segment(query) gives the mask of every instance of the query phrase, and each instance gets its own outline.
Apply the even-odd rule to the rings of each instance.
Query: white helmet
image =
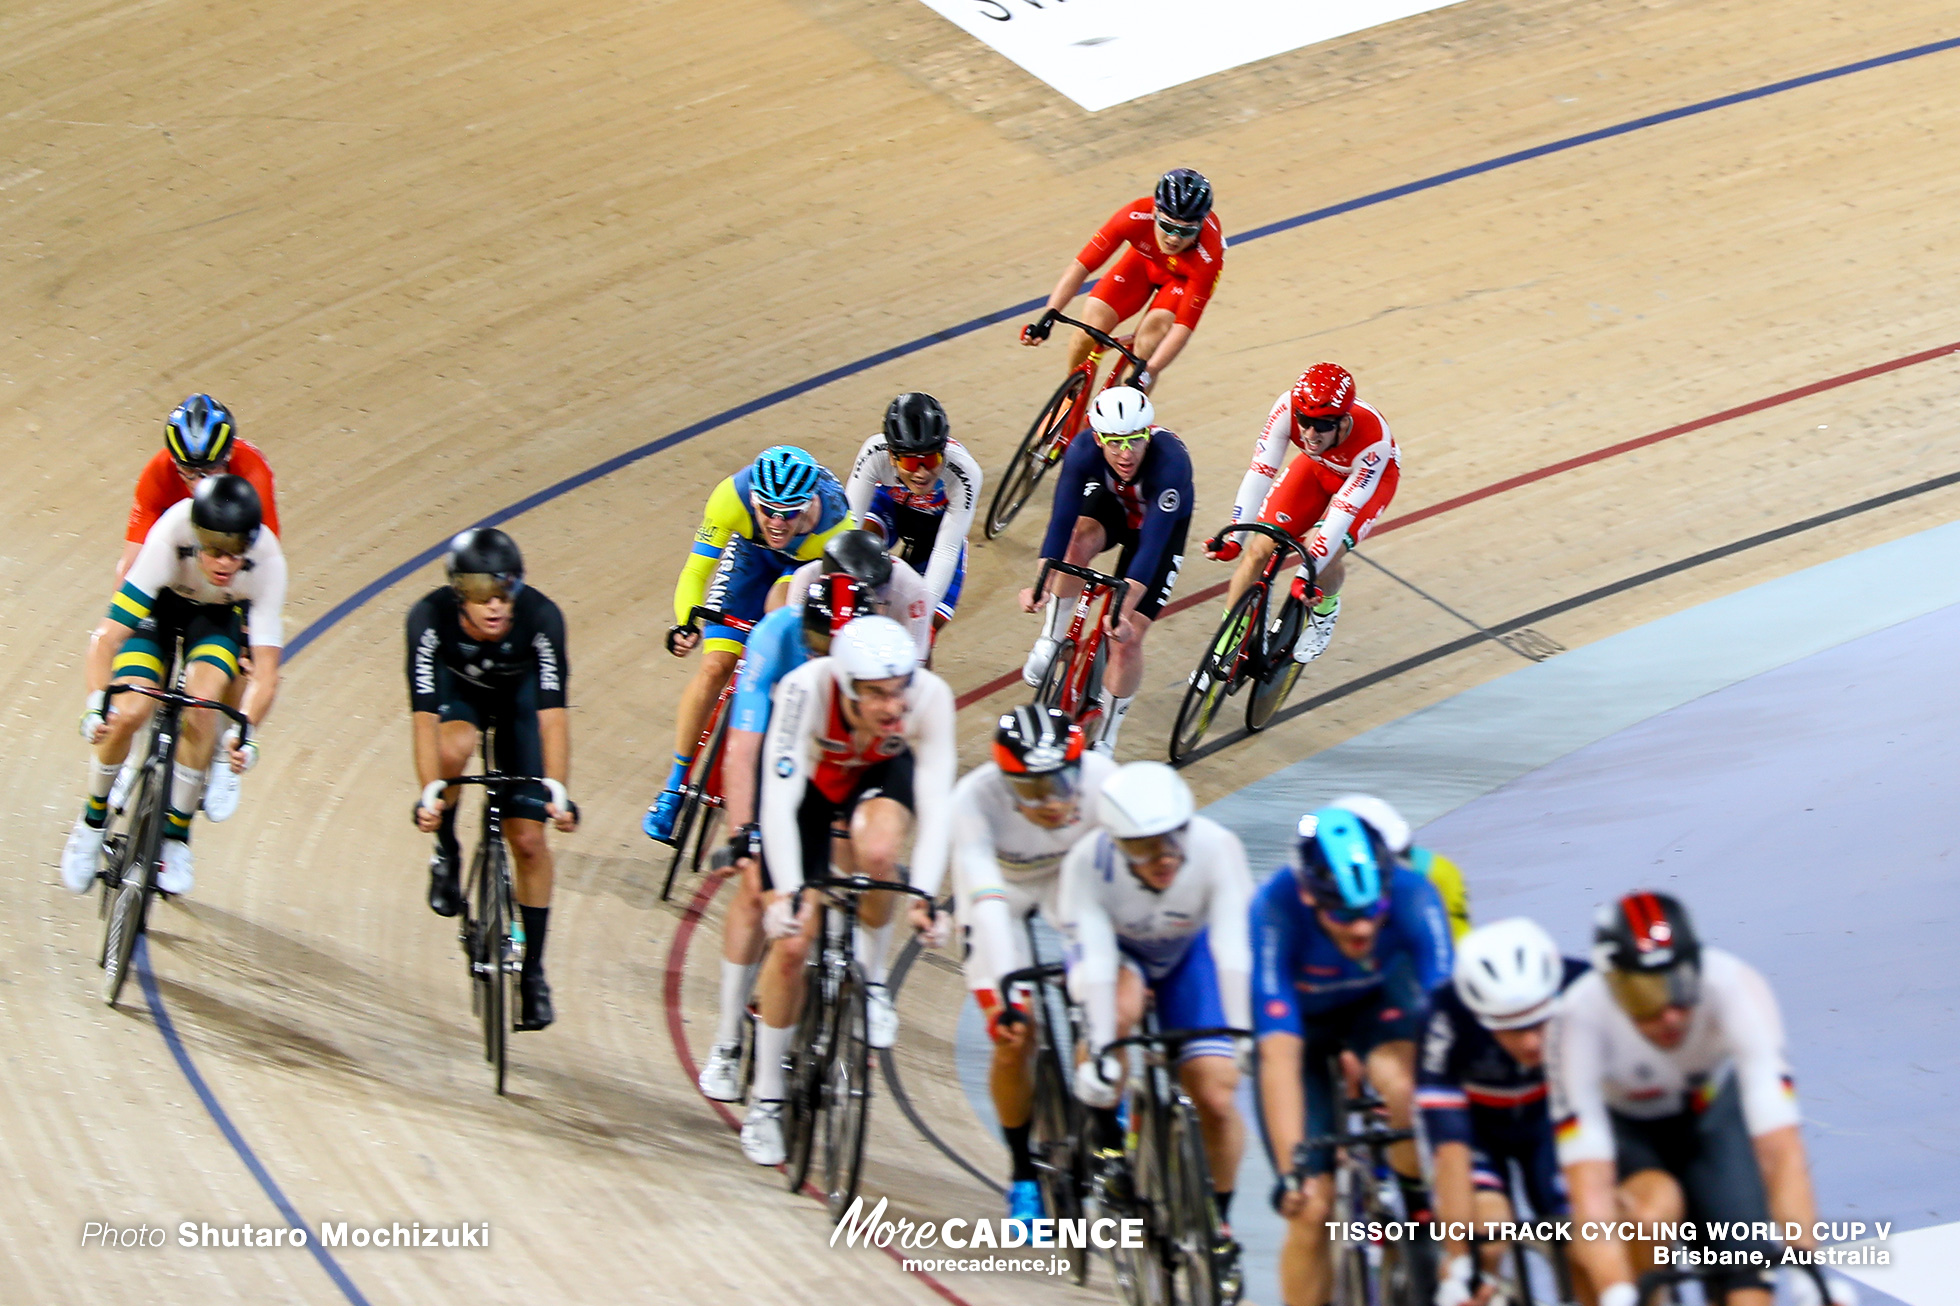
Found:
[[[848,621],[832,639],[829,656],[839,688],[848,697],[856,699],[856,682],[908,677],[917,669],[919,659],[916,642],[900,623],[890,617],[869,615]]]
[[[1121,436],[1148,430],[1154,422],[1154,410],[1148,398],[1139,390],[1126,386],[1106,389],[1095,400],[1090,411],[1090,425],[1097,434]]]
[[[1546,1019],[1563,982],[1564,963],[1556,943],[1542,927],[1528,918],[1513,917],[1473,929],[1457,943],[1452,981],[1459,997],[1486,1028],[1499,1030],[1534,1025]]]
[[[1372,828],[1392,853],[1399,857],[1406,856],[1412,845],[1412,834],[1406,820],[1386,801],[1372,796],[1355,794],[1336,799],[1329,805],[1350,812]]]
[[[1117,839],[1144,838],[1172,832],[1188,824],[1196,810],[1193,795],[1178,773],[1165,763],[1141,761],[1122,765],[1105,781],[1100,791],[1099,811],[1103,826]]]

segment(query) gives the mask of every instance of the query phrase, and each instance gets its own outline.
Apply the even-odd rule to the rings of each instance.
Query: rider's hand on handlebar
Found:
[[[1038,596],[1036,590],[1032,587],[1020,590],[1019,601],[1023,611],[1029,613],[1035,613],[1041,611],[1046,602],[1046,596]]]
[[[105,691],[93,691],[87,697],[85,709],[79,723],[80,734],[86,743],[95,744],[107,733],[107,719],[104,707]]]
[[[1113,1109],[1119,1100],[1123,1078],[1122,1063],[1112,1055],[1106,1054],[1079,1062],[1075,1076],[1075,1096],[1087,1106],[1103,1109]]]
[[[242,775],[255,765],[259,757],[259,747],[256,741],[250,739],[240,746],[237,738],[238,732],[235,728],[226,732],[221,744],[225,757],[234,773]]]
[[[683,625],[677,625],[670,628],[665,639],[665,645],[669,653],[676,657],[684,657],[693,650],[700,641],[702,633],[698,627]]]
[[[1138,370],[1132,380],[1133,387],[1148,394],[1154,384],[1155,376],[1146,368]]]
[[[936,948],[944,946],[950,933],[951,914],[937,912],[932,904],[923,899],[914,898],[909,910],[910,924],[918,933],[923,945]]]
[[[1213,539],[1205,541],[1204,550],[1206,557],[1218,562],[1228,562],[1236,560],[1241,554],[1243,545],[1240,537],[1234,536],[1228,539]]]
[[[417,829],[424,833],[434,833],[440,827],[442,811],[448,806],[448,800],[438,797],[433,806],[418,803],[414,811],[414,817]]]
[[[1053,325],[1045,315],[1042,319],[1023,325],[1020,334],[1020,342],[1026,346],[1038,346],[1049,337]]]
[[[766,936],[771,939],[784,939],[794,936],[801,931],[803,914],[797,909],[798,896],[777,891],[771,893],[763,914],[762,924]]]

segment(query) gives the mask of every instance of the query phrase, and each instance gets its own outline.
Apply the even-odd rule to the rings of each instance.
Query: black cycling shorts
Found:
[[[1364,1060],[1375,1047],[1391,1041],[1414,1041],[1419,1038],[1424,1000],[1411,966],[1403,960],[1390,967],[1381,984],[1351,1002],[1303,1018],[1304,1040],[1302,1067],[1306,1097],[1306,1123],[1308,1138],[1332,1135],[1341,1122],[1336,1119],[1339,1089],[1332,1076],[1331,1061],[1346,1049]],[[1308,1157],[1308,1174],[1326,1174],[1332,1171],[1332,1153],[1330,1148],[1315,1148]]]
[[[814,783],[808,784],[797,814],[805,881],[810,882],[826,877],[831,864],[832,827],[847,828],[858,803],[879,796],[897,801],[909,811],[915,811],[913,780],[915,759],[909,748],[862,770],[848,795],[840,802],[832,802]]]
[[[1104,527],[1106,547],[1121,548],[1114,574],[1143,582],[1146,591],[1135,609],[1146,619],[1154,620],[1168,603],[1182,564],[1190,520],[1188,516],[1178,520],[1154,575],[1131,577],[1129,573],[1140,542],[1139,531],[1130,527],[1126,507],[1104,480],[1092,481],[1080,504],[1079,517],[1095,520]]]
[[[491,765],[498,773],[543,776],[544,766],[538,720],[535,678],[526,677],[509,694],[499,695],[483,691],[450,674],[448,667],[436,662],[436,689],[441,702],[437,713],[441,721],[465,720],[481,731],[492,731]],[[539,783],[508,789],[502,802],[506,819],[547,820],[548,791]]]

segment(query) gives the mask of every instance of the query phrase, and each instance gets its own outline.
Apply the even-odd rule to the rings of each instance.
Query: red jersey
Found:
[[[191,491],[179,475],[168,451],[159,449],[145,467],[137,484],[126,533],[126,541],[142,543],[161,514],[175,503],[190,497]],[[259,493],[265,526],[276,536],[280,535],[274,492],[273,474],[263,454],[252,445],[242,440],[235,440],[226,470],[248,480]]]
[[[818,752],[817,762],[810,781],[833,803],[843,803],[855,787],[860,771],[906,751],[909,746],[903,734],[876,737],[862,751],[855,747],[852,729],[841,715],[841,696],[832,700],[826,729],[814,736]]]
[[[1177,322],[1194,328],[1222,270],[1225,241],[1216,211],[1205,216],[1197,243],[1178,255],[1165,255],[1155,239],[1155,210],[1153,197],[1145,195],[1118,210],[1086,243],[1076,260],[1095,272],[1127,241],[1133,256],[1147,264],[1149,280],[1159,286],[1175,281],[1184,283],[1185,293],[1177,310]]]

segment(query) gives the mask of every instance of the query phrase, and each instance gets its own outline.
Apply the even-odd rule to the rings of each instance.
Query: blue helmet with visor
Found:
[[[1319,909],[1343,921],[1379,915],[1386,907],[1394,860],[1379,835],[1351,811],[1341,807],[1325,807],[1300,818],[1291,868],[1299,885]]]

